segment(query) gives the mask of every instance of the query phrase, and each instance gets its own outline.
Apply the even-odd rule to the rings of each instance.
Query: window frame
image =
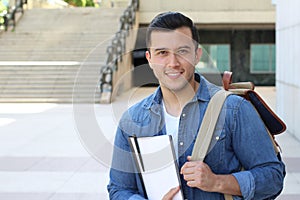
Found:
[[[197,70],[201,73],[208,73],[212,74],[223,73],[225,71],[230,71],[232,67],[231,66],[231,44],[229,43],[204,43],[200,45],[200,49],[201,48],[206,52],[209,57],[209,61],[212,61],[213,63],[214,69],[218,69],[216,70],[206,70],[205,71],[205,68],[198,67]],[[211,55],[204,47],[205,46],[210,46],[208,47],[215,46],[224,46],[228,47],[228,69],[225,69],[221,71],[218,67],[217,62],[215,65],[214,62],[218,60],[214,60]],[[208,65],[212,65],[211,64],[207,62],[203,62],[206,64],[206,69],[207,67]],[[203,69],[204,69],[204,70],[200,70]],[[200,61],[201,63],[201,60]]]
[[[250,46],[250,64],[249,69],[250,67],[250,73],[253,74],[275,74],[276,72],[276,45],[273,43],[251,43]],[[262,46],[268,46],[269,48],[269,65],[268,67],[269,71],[264,70],[260,71],[253,69],[253,64],[252,57],[253,53],[252,48],[254,46],[259,46],[257,45]],[[275,68],[273,72],[272,65],[272,54],[270,50],[270,47],[273,46],[275,51],[274,56],[275,56],[274,59]]]

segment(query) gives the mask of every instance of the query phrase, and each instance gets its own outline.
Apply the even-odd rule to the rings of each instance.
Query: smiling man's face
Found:
[[[195,44],[192,38],[191,30],[187,27],[182,27],[177,29],[168,31],[164,30],[156,30],[151,33],[151,41],[149,49],[146,53],[146,57],[148,61],[150,66],[159,82],[161,87],[164,87],[174,92],[181,91],[191,86],[194,79],[195,65],[199,62],[201,55],[201,49],[195,47]]]

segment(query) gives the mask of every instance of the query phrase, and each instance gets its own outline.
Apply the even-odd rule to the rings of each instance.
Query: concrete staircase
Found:
[[[68,8],[66,9],[36,9],[26,10],[13,33],[9,31],[0,33],[0,102],[37,102],[60,103],[84,103],[99,102],[99,95],[98,85],[100,68],[104,65],[106,56],[106,48],[114,34],[119,30],[119,19],[125,8]]]

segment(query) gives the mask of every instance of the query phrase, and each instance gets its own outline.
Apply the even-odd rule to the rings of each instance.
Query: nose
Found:
[[[179,64],[178,55],[175,53],[170,53],[169,58],[169,64],[171,67],[178,66],[179,66]]]

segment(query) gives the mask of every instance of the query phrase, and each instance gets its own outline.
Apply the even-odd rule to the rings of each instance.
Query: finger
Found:
[[[194,162],[186,162],[181,169],[180,173],[183,174],[183,171],[187,169],[192,168],[196,166],[196,163]]]
[[[190,175],[185,175],[183,176],[184,180],[188,181],[192,181],[196,179],[195,178],[194,174],[188,174]]]
[[[190,181],[188,181],[187,184],[189,187],[196,187],[197,186],[196,181],[192,180]]]
[[[200,169],[206,166],[206,164],[204,162],[200,161],[193,161],[189,162],[186,162],[183,166],[180,171],[180,174],[186,174],[193,173],[197,170],[195,169]]]
[[[195,168],[193,167],[186,167],[181,169],[181,174],[185,175],[192,174],[195,172]]]
[[[173,198],[180,189],[180,188],[178,185],[177,187],[170,189],[168,193],[163,197],[163,200],[168,200]]]
[[[173,196],[180,190],[180,186],[176,186],[178,187],[173,188],[168,192]]]
[[[188,161],[183,165],[185,165],[189,167],[193,167],[200,164],[205,163],[202,161]]]

